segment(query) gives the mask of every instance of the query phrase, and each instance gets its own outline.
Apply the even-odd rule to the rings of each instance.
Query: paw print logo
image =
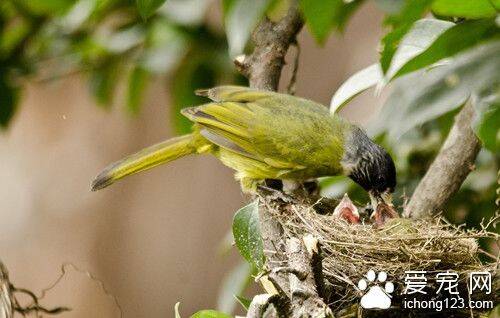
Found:
[[[362,308],[369,309],[388,309],[391,304],[391,298],[390,294],[394,291],[394,284],[391,282],[386,282],[387,278],[387,274],[382,271],[378,273],[378,276],[373,270],[369,270],[366,275],[366,279],[362,278],[358,283],[358,288],[365,293],[364,294],[361,299],[360,303]],[[380,285],[384,283],[385,281],[385,286],[382,288]]]

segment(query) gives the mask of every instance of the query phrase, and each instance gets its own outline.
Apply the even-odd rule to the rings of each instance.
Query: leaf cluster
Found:
[[[128,0],[39,0],[27,1],[7,0],[0,4],[0,125],[6,128],[14,114],[25,82],[30,79],[39,82],[53,81],[77,73],[87,77],[89,89],[99,106],[108,110],[113,104],[122,83],[124,87],[124,100],[125,110],[132,115],[138,114],[144,102],[149,84],[156,78],[166,79],[169,74],[173,80],[166,82],[165,87],[170,87],[175,126],[179,132],[187,132],[191,125],[177,113],[182,107],[203,101],[192,95],[193,90],[200,87],[208,87],[223,82],[243,83],[242,77],[236,74],[228,54],[226,38],[221,30],[208,24],[205,18],[211,0],[134,1]]]

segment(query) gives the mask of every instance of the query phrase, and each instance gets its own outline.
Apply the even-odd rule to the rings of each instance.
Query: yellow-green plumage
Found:
[[[240,180],[245,191],[254,190],[257,183],[264,179],[286,179],[303,180],[323,176],[336,175],[342,173],[341,161],[344,154],[344,142],[354,126],[337,116],[331,115],[326,107],[311,101],[287,95],[235,86],[223,86],[199,92],[209,97],[214,102],[195,107],[185,109],[181,112],[195,123],[192,134],[181,136],[148,148],[108,167],[94,180],[93,189],[100,189],[125,176],[192,153],[210,153],[218,158],[226,165],[236,170],[236,178]]]

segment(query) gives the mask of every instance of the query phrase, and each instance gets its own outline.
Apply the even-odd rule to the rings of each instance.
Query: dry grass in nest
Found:
[[[429,294],[437,287],[433,278],[439,272],[453,271],[458,273],[461,280],[460,286],[467,288],[465,282],[470,272],[479,271],[488,271],[493,274],[495,284],[491,296],[500,297],[498,268],[499,264],[498,256],[493,256],[480,249],[477,240],[481,238],[495,239],[498,244],[499,235],[488,231],[499,219],[498,215],[479,230],[468,230],[446,223],[442,218],[415,220],[401,218],[389,220],[383,228],[376,229],[372,224],[350,224],[331,215],[328,211],[333,211],[335,205],[330,205],[325,214],[318,214],[314,206],[331,204],[320,201],[310,204],[297,202],[285,203],[280,200],[262,200],[265,206],[282,226],[286,237],[302,237],[309,233],[319,239],[322,249],[324,277],[331,286],[330,307],[337,310],[359,303],[361,294],[357,287],[357,283],[371,269],[376,272],[383,271],[387,273],[390,280],[396,284],[396,291],[393,295],[393,306],[404,289],[404,271],[427,271]],[[468,295],[467,290],[462,290],[463,294]],[[481,260],[485,258],[489,261]]]

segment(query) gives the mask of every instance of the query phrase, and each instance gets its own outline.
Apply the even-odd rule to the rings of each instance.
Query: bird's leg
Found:
[[[360,222],[360,218],[359,213],[357,208],[352,202],[346,193],[335,209],[333,213],[333,216],[340,218],[348,222],[349,223],[356,224]]]
[[[282,188],[283,188],[283,184],[282,184],[281,180],[273,179],[266,179],[262,182],[257,184],[257,189],[262,190],[269,193],[273,193],[279,195],[283,195],[285,194]]]
[[[283,183],[282,185],[281,180],[273,179],[265,179],[263,182],[259,183],[258,182],[256,186],[258,191],[259,190],[265,192],[267,192],[267,194],[272,194],[279,197],[284,197],[285,193],[282,188],[283,188]]]

